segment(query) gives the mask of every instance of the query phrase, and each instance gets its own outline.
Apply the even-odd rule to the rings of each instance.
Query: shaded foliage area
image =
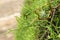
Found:
[[[23,4],[25,4],[22,10],[20,18],[18,16],[17,18],[18,26],[15,32],[15,40],[59,40],[60,38],[59,34],[60,36],[60,1],[58,0],[25,0],[25,3]]]

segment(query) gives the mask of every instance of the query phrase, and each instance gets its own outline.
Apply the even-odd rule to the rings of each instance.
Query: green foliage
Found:
[[[59,4],[60,1],[58,0],[25,0],[24,6],[22,10],[20,18],[18,16],[17,19],[17,24],[18,26],[15,32],[15,40],[59,40],[60,38],[58,35],[60,35],[60,24],[59,26],[60,22],[60,8],[58,7],[60,3]]]

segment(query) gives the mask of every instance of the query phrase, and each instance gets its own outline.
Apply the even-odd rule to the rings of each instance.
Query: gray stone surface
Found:
[[[13,34],[11,33],[4,34],[10,29],[14,29],[16,26],[16,20],[15,16],[19,16],[21,9],[23,5],[23,0],[0,0],[0,40],[13,40]]]
[[[0,17],[10,15],[16,12],[19,12],[20,11],[21,3],[22,5],[22,0],[0,0]]]

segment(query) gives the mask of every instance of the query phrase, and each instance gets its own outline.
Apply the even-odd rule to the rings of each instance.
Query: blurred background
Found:
[[[13,40],[13,34],[14,33],[10,32],[6,34],[7,31],[11,29],[14,29],[16,26],[16,20],[15,16],[19,16],[23,5],[23,0],[0,0],[0,40]]]

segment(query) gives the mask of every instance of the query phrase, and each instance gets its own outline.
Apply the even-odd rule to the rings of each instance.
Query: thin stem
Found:
[[[52,13],[51,24],[52,22],[53,21],[56,10],[55,8],[51,9],[54,11]]]
[[[42,40],[45,36],[47,32],[47,29],[41,37],[40,40]]]

